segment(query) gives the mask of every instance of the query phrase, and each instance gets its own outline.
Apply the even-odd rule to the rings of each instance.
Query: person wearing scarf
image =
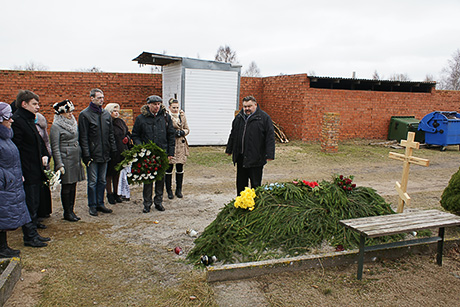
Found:
[[[76,194],[76,188],[77,182],[85,180],[85,176],[83,167],[81,163],[81,151],[78,139],[78,131],[77,122],[72,113],[74,110],[74,104],[69,100],[65,100],[53,105],[55,112],[54,120],[50,130],[50,140],[54,162],[55,171],[61,171],[61,201],[63,209],[63,216],[65,220],[75,222],[81,219],[75,214],[74,210]]]

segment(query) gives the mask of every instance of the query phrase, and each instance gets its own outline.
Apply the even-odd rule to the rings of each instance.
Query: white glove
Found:
[[[42,159],[43,166],[47,166],[48,164],[48,156],[43,156]]]
[[[59,170],[63,176],[65,173],[65,168],[64,167],[60,167]]]

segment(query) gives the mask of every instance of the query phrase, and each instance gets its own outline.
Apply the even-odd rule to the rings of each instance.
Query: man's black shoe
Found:
[[[40,229],[45,229],[48,227],[46,225],[39,223],[37,223],[37,228]]]
[[[112,213],[113,211],[113,210],[108,208],[103,205],[101,206],[96,207],[96,210],[104,213]]]
[[[162,204],[156,204],[155,207],[158,211],[165,211],[165,209]]]
[[[89,207],[89,214],[92,216],[98,216],[98,211],[97,213],[96,207]]]
[[[41,241],[36,237],[29,241],[24,241],[24,245],[26,246],[35,247],[44,247],[48,245],[47,243]]]
[[[36,237],[39,241],[46,242],[52,240],[48,237],[43,237],[39,235],[36,236]]]
[[[150,212],[150,208],[152,207],[149,206],[144,206],[143,213],[149,213]]]

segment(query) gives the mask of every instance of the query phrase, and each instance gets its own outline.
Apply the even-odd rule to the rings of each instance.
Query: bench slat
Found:
[[[341,220],[340,223],[354,230],[367,237],[375,237],[396,234],[406,232],[415,231],[423,229],[446,227],[460,225],[460,217],[449,213],[436,210],[425,210],[418,212],[411,212],[378,216],[359,218],[355,219]]]

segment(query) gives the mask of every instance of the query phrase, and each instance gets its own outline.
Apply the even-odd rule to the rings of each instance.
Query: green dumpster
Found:
[[[422,143],[426,142],[425,141],[425,131],[419,131],[418,128],[420,121],[413,116],[392,116],[390,122],[388,137],[389,140],[395,140],[399,142],[402,140],[406,140],[408,132],[415,132],[415,141]]]

